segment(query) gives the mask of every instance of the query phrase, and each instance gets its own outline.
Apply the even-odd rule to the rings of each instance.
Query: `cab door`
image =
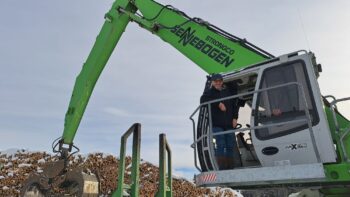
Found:
[[[274,63],[264,66],[261,71],[256,88],[262,91],[254,95],[253,108],[251,123],[255,128],[252,133],[253,141],[258,158],[263,166],[290,165],[327,162],[334,162],[336,158],[334,147],[324,113],[322,109],[321,97],[311,62],[308,55],[305,55],[283,63]]]

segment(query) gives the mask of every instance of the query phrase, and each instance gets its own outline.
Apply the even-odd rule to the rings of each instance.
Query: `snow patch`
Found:
[[[42,173],[43,172],[42,168],[38,167],[37,166],[37,171],[38,173]]]
[[[2,190],[8,190],[10,188],[6,186],[4,186],[3,185]]]
[[[42,164],[46,162],[45,159],[41,159],[37,161],[38,164]]]
[[[42,152],[40,151],[30,151],[27,149],[11,148],[10,149],[2,150],[0,151],[0,155],[4,154],[8,156],[15,156],[15,154],[22,153],[22,154],[26,154],[38,152]]]
[[[10,167],[14,164],[11,162],[9,162],[5,164],[4,167]]]
[[[20,168],[27,167],[31,167],[32,165],[33,164],[22,163],[17,166]]]

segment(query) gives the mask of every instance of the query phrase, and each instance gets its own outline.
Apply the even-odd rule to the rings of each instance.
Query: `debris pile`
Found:
[[[46,163],[58,160],[57,156],[54,156],[45,152],[28,152],[24,150],[19,150],[12,154],[5,154],[0,152],[0,196],[18,196],[23,183],[32,172],[42,173],[42,170]],[[100,153],[97,153],[86,156],[78,155],[70,157],[69,166],[73,168],[76,167],[81,167],[86,172],[96,174],[100,180],[100,190],[101,196],[110,196],[117,187],[118,171],[118,160],[113,156]],[[194,184],[185,179],[173,178],[173,197],[196,196],[215,196],[236,197],[235,193],[231,189],[214,188],[216,189],[200,188],[196,188]],[[158,190],[158,167],[155,166],[147,162],[142,161],[140,165],[140,196],[154,196]],[[126,160],[125,182],[130,185],[131,177],[131,159],[129,156]]]

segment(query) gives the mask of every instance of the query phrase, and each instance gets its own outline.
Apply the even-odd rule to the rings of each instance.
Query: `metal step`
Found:
[[[268,185],[272,185],[293,183],[302,183],[315,182],[325,180],[326,177],[324,171],[323,165],[319,163],[312,164],[292,165],[279,166],[267,167],[259,167],[238,169],[217,171],[205,172],[195,176],[195,181],[198,186],[210,187],[221,186],[236,188],[255,188],[264,186]]]

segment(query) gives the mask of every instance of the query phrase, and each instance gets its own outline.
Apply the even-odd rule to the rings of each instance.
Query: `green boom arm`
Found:
[[[174,47],[208,73],[215,73],[231,71],[240,69],[252,64],[274,57],[268,53],[249,43],[242,39],[236,37],[198,18],[190,18],[184,13],[170,6],[164,6],[152,0],[116,0],[112,7],[106,15],[104,24],[88,57],[81,71],[76,80],[69,106],[65,119],[64,132],[61,140],[61,144],[73,145],[73,140],[94,87],[99,77],[111,54],[130,20],[137,23],[142,27],[150,31]]]

